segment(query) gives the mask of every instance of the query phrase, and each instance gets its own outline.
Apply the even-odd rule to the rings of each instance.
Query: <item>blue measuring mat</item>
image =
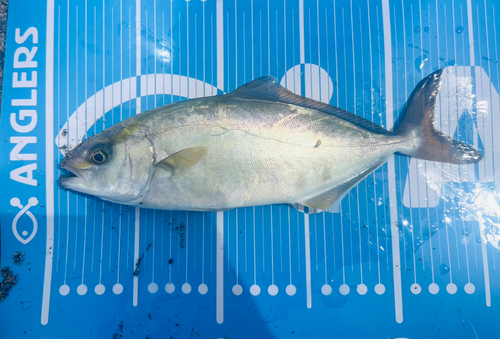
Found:
[[[500,118],[498,46],[500,42],[500,4],[483,0],[407,1],[377,0],[258,1],[196,0],[30,1],[10,0],[0,133],[1,219],[0,338],[495,338],[499,334],[500,276],[500,195],[496,180],[500,173]],[[446,134],[478,147],[485,155],[478,164],[456,166],[417,160],[397,154],[355,187],[343,198],[339,212],[319,212],[283,205],[248,207],[222,212],[194,212],[139,209],[64,190],[56,184],[62,172],[58,165],[66,152],[89,137],[133,115],[180,100],[227,93],[261,76],[271,75],[294,93],[337,106],[392,131],[411,91],[422,78],[441,68],[445,68],[434,125]]]

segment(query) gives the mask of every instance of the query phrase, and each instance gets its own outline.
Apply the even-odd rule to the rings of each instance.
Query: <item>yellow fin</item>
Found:
[[[202,146],[197,146],[199,147],[188,148],[180,151],[171,155],[158,163],[157,165],[161,168],[170,172],[172,179],[177,179],[181,177],[190,171],[194,165],[196,165],[203,157],[206,153],[206,148]]]

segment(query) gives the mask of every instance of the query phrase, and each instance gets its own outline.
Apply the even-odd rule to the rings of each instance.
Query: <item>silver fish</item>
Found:
[[[281,86],[271,77],[263,77],[249,83],[226,95],[182,101],[151,110],[125,120],[88,139],[66,155],[60,166],[75,175],[61,177],[60,184],[65,188],[96,196],[109,201],[148,208],[174,210],[222,210],[239,207],[273,204],[300,204],[325,211],[340,201],[346,193],[396,152],[421,159],[457,164],[476,163],[483,157],[474,147],[453,139],[433,127],[434,110],[442,69],[423,79],[412,93],[403,111],[405,117],[393,133],[371,122],[341,109],[293,94]]]

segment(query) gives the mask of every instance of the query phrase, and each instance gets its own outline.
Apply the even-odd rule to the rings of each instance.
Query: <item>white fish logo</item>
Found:
[[[20,242],[24,244],[28,244],[35,236],[38,228],[38,224],[37,220],[33,214],[29,210],[29,208],[38,204],[38,198],[32,197],[28,200],[28,204],[25,206],[22,205],[19,198],[15,197],[10,200],[10,204],[14,207],[18,207],[20,210],[15,217],[12,224],[12,229],[15,236]],[[17,226],[18,221],[20,217],[25,214],[32,220],[33,224],[33,230],[30,236],[26,238],[29,232],[25,230],[22,232],[22,236],[18,233]]]

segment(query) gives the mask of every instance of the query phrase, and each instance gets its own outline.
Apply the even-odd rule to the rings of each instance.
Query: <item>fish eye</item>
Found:
[[[106,150],[104,149],[98,149],[94,151],[93,151],[90,158],[94,163],[98,165],[102,164],[108,160],[108,154]]]

